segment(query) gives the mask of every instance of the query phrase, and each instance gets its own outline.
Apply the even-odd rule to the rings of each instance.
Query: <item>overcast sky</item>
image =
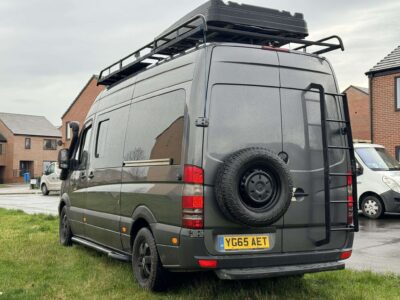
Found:
[[[0,112],[6,112],[44,115],[55,125],[61,124],[60,118],[92,74],[98,74],[101,69],[149,42],[157,35],[178,19],[205,1],[201,0],[112,0],[0,0]],[[400,0],[338,0],[332,1],[312,0],[244,0],[245,3],[263,6],[277,9],[303,13],[308,24],[311,39],[317,39],[336,34],[342,37],[346,48],[345,52],[338,51],[326,54],[332,63],[342,90],[351,84],[367,87],[368,81],[364,73],[400,44]]]

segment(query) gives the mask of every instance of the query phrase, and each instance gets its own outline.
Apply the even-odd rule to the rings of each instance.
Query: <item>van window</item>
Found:
[[[131,112],[129,119],[125,149],[124,160],[128,161],[139,160],[165,159],[167,158],[172,159],[172,163],[176,165],[181,163],[182,144],[184,121],[185,95],[185,90],[178,90],[132,104]]]
[[[400,163],[395,160],[384,148],[377,148],[367,147],[365,148],[359,148],[355,149],[357,153],[366,166],[372,170],[377,171],[395,171],[400,170]]]
[[[97,133],[94,145],[94,158],[91,164],[93,168],[106,168],[121,167],[123,160],[123,151],[126,129],[129,113],[129,104],[114,110],[103,113],[98,116]]]
[[[109,121],[109,119],[99,122],[97,133],[96,145],[95,150],[95,157],[98,158],[104,155],[104,153],[107,137]]]
[[[86,168],[89,156],[89,149],[91,134],[92,130],[92,126],[90,124],[90,126],[86,128],[84,132],[82,134],[81,142],[79,146],[78,160],[79,164],[79,169],[81,170]]]

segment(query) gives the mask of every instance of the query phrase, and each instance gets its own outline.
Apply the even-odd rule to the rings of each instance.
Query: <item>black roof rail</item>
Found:
[[[198,9],[183,18],[178,25],[174,25],[161,35],[157,37],[150,43],[103,69],[99,74],[98,85],[113,85],[149,67],[183,52],[209,42],[225,42],[260,45],[265,45],[275,47],[280,47],[290,43],[303,45],[293,50],[301,50],[305,52],[309,46],[318,46],[324,48],[312,53],[317,55],[338,49],[345,50],[342,41],[338,36],[332,36],[316,41],[305,40],[307,33],[306,25],[300,13],[292,16],[287,12],[283,12],[246,5],[240,5],[230,2],[226,4],[218,0],[213,0],[206,3]],[[242,10],[242,14],[246,12],[265,12],[252,19],[246,19],[246,24],[229,22],[229,20],[239,20],[238,8]],[[283,22],[278,29],[268,23],[271,17],[280,17]],[[215,5],[219,9],[225,9],[224,14],[216,15]],[[294,26],[289,22],[294,22],[298,25],[295,32],[290,29]],[[326,43],[331,39],[336,39],[339,43]],[[265,23],[270,27],[259,27]],[[227,18],[227,13],[231,13],[231,18]]]

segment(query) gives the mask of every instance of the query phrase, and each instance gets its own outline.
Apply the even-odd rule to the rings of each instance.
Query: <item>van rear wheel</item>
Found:
[[[132,269],[137,281],[142,288],[153,291],[164,291],[167,287],[168,273],[163,267],[157,251],[156,244],[151,232],[148,228],[142,228],[138,232],[134,241],[132,255]]]
[[[361,208],[364,215],[365,216],[372,219],[376,219],[380,218],[383,214],[384,213],[384,209],[381,200],[374,196],[368,196],[363,199],[363,200],[361,204]]]
[[[217,173],[215,187],[216,197],[219,207],[226,217],[233,221],[249,226],[260,227],[269,225],[277,221],[287,210],[290,204],[293,192],[293,180],[289,169],[283,160],[277,155],[268,149],[255,147],[241,150],[228,157],[221,166]]]

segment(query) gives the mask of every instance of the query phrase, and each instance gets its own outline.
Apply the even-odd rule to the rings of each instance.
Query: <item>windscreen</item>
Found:
[[[392,157],[384,148],[357,148],[356,151],[366,166],[372,170],[377,171],[385,171],[400,170],[400,166],[399,162]]]

